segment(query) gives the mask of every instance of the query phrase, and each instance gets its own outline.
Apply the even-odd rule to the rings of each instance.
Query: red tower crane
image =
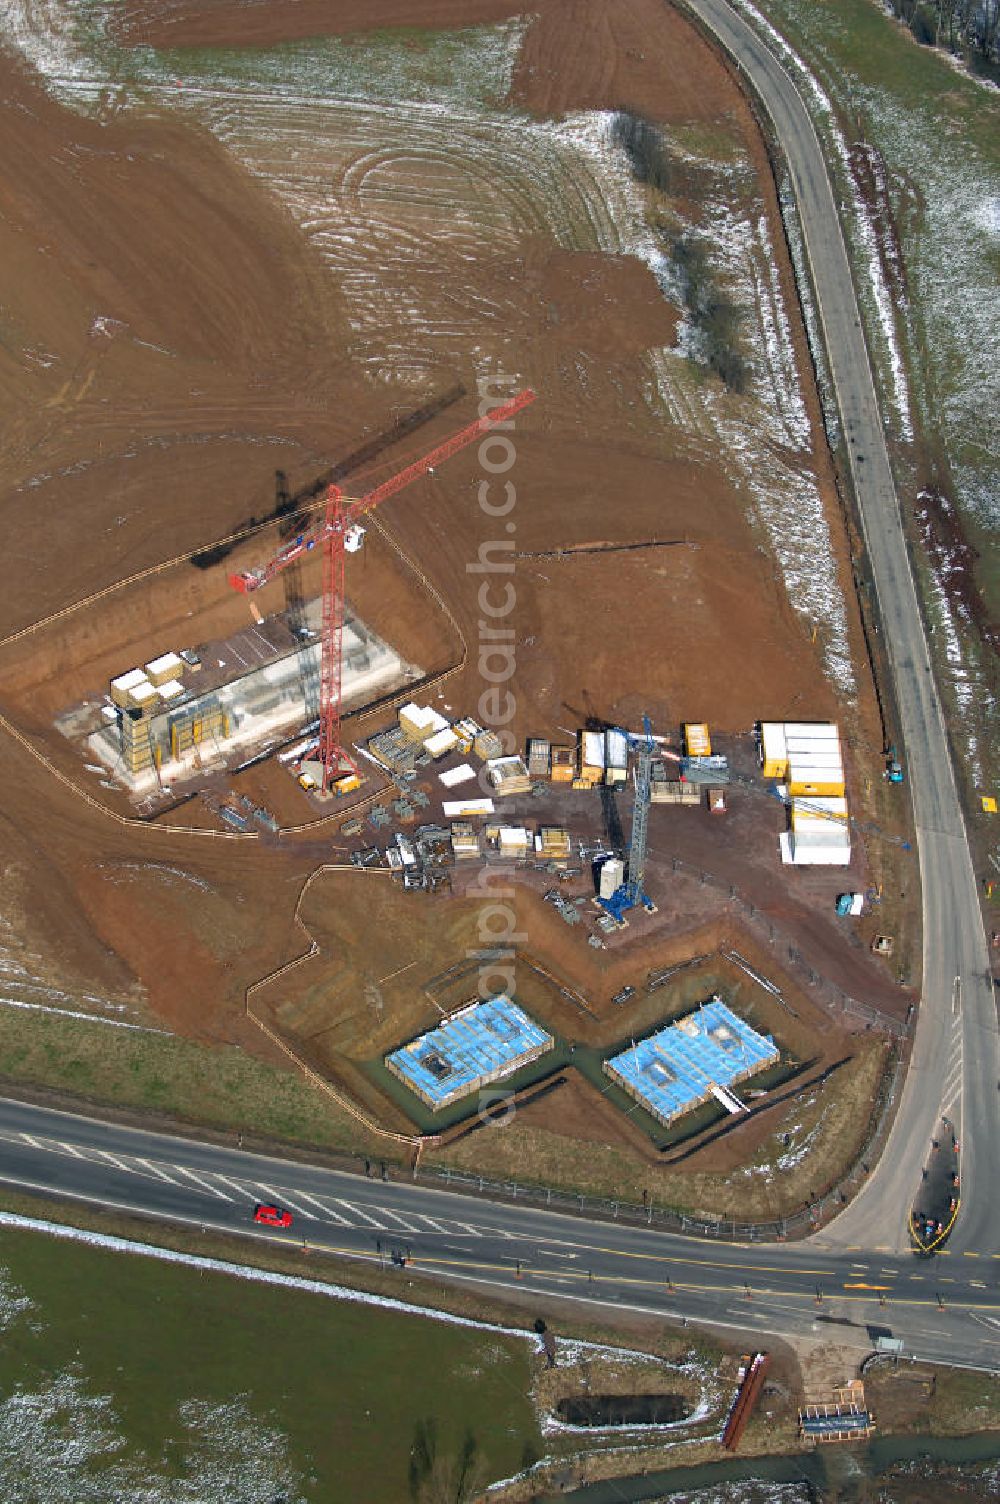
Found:
[[[342,646],[345,610],[345,555],[361,548],[365,529],[359,525],[359,518],[489,431],[535,401],[536,393],[527,387],[506,403],[493,409],[360,498],[345,497],[338,485],[329,486],[323,525],[290,541],[266,565],[229,576],[229,586],[243,593],[253,592],[269,582],[296,559],[319,544],[323,545],[323,574],[319,753],[323,768],[324,789],[341,775],[358,769],[342,745]]]

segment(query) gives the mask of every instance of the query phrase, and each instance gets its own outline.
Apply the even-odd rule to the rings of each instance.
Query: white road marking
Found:
[[[226,1193],[188,1168],[172,1164],[171,1168],[181,1175],[187,1176],[215,1196],[228,1202],[232,1200]]]
[[[114,1165],[125,1173],[134,1174],[133,1166],[109,1151],[101,1150],[94,1150],[93,1152]]]
[[[411,1234],[415,1234],[421,1230],[414,1226],[411,1222],[386,1207],[381,1210],[383,1216],[392,1217],[398,1225],[399,1230],[402,1230]],[[389,1226],[386,1230],[391,1232],[398,1229]],[[446,1230],[438,1224],[437,1230],[442,1232]],[[429,1221],[432,1219],[424,1218],[423,1220]],[[422,1214],[413,1214],[416,1216],[422,1216]]]
[[[67,1142],[60,1141],[56,1141],[58,1148],[76,1158],[83,1159],[83,1154],[73,1145]]]
[[[248,1180],[238,1181],[217,1171],[211,1171],[213,1177],[217,1180],[221,1181],[249,1201],[257,1201],[259,1187],[253,1182]]]
[[[168,1175],[156,1165],[147,1159],[137,1158],[136,1163],[144,1167],[163,1180],[176,1185],[178,1182]]]
[[[435,1231],[446,1234],[450,1232],[451,1228],[454,1224],[450,1226],[446,1226],[425,1214],[419,1213],[412,1214],[420,1221],[429,1224]]]
[[[349,1227],[353,1225],[346,1218],[335,1212],[316,1197],[299,1189],[295,1194],[303,1200],[311,1202],[320,1209],[324,1215],[340,1225]]]
[[[342,1206],[349,1212],[361,1217],[371,1226],[380,1230],[389,1230],[383,1228],[381,1223],[377,1219],[373,1218],[356,1206],[342,1198],[336,1197],[332,1199]]]

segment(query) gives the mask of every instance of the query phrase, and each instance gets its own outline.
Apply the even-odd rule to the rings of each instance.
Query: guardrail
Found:
[[[622,1199],[600,1197],[511,1180],[498,1180],[445,1166],[422,1166],[412,1177],[424,1184],[434,1181],[445,1188],[503,1203],[523,1205],[591,1219],[614,1221],[720,1242],[772,1242],[809,1236],[832,1214],[846,1204],[866,1176],[887,1135],[898,1098],[903,1071],[902,1059],[898,1052],[883,1076],[866,1134],[851,1170],[822,1194],[785,1217],[754,1223],[727,1217],[699,1217],[667,1205],[658,1205],[649,1197],[639,1204]]]

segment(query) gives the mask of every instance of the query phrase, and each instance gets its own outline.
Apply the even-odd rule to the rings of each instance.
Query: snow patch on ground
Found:
[[[34,1304],[30,1298],[15,1282],[7,1269],[0,1267],[0,1333],[5,1333],[20,1322],[22,1318],[35,1309]]]
[[[376,383],[403,389],[423,387],[440,370],[452,370],[455,350],[472,351],[486,323],[500,352],[524,314],[516,283],[484,292],[474,268],[519,258],[526,237],[543,236],[563,249],[635,257],[648,267],[671,304],[682,301],[683,283],[665,240],[648,222],[646,192],[634,179],[626,151],[613,140],[613,113],[591,111],[544,123],[496,108],[506,94],[526,25],[522,20],[436,36],[418,47],[376,34],[253,51],[117,52],[107,39],[107,0],[0,0],[17,43],[57,90],[67,88],[78,100],[85,82],[103,103],[144,92],[171,109],[190,110],[283,202],[338,281],[351,331],[348,353]],[[734,213],[722,190],[700,229],[740,304],[750,378],[748,394],[738,400],[689,370],[699,355],[697,331],[682,319],[678,347],[649,350],[645,399],[654,419],[667,417],[682,431],[692,458],[725,456],[733,482],[777,557],[790,602],[810,630],[819,625],[828,674],[843,693],[854,694],[844,603],[818,486],[809,464],[811,434],[765,214]],[[583,356],[557,373],[585,402],[592,393],[592,366]],[[742,192],[750,165],[741,159],[710,167]],[[468,283],[441,277],[442,265],[471,267]]]
[[[108,997],[83,988],[71,989],[58,983],[45,959],[24,937],[17,894],[9,889],[0,896],[5,912],[0,912],[0,1006],[41,1012],[62,1014],[89,1021],[119,1024],[124,1027],[139,1028],[137,1023],[125,1024],[120,1015],[135,1013],[135,1000]],[[16,891],[17,870],[11,865],[2,875],[12,881]],[[145,1030],[149,1032],[169,1032],[160,1030]]]
[[[967,728],[977,725],[981,719],[983,710],[990,707],[990,697],[978,674],[972,671],[967,665],[961,637],[948,594],[938,576],[932,572],[929,586],[934,616],[934,631],[940,631],[944,646],[944,655],[948,668],[948,678],[962,725]],[[974,783],[981,787],[987,786],[977,738],[974,733],[967,730],[963,738],[969,770]]]
[[[19,1386],[0,1403],[0,1453],[3,1457],[4,1504],[228,1504],[237,1499],[243,1504],[305,1504],[301,1476],[289,1461],[287,1438],[252,1413],[244,1396],[219,1405],[195,1399],[182,1403],[178,1416],[183,1433],[179,1476],[166,1462],[131,1456],[111,1396],[90,1393],[80,1372],[73,1368],[31,1391]]]

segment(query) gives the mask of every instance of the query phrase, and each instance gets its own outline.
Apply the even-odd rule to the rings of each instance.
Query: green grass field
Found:
[[[411,1499],[410,1450],[435,1437],[439,1471],[447,1472],[470,1447],[483,1482],[510,1474],[543,1450],[528,1392],[533,1358],[526,1342],[229,1277],[60,1242],[43,1234],[4,1229],[0,1233],[0,1433],[4,1504],[133,1500],[148,1504],[287,1504],[343,1498],[387,1503]]]
[[[125,1110],[154,1111],[201,1126],[329,1148],[391,1157],[392,1144],[383,1138],[365,1134],[363,1127],[297,1072],[269,1065],[232,1046],[207,1046],[177,1037],[135,1032],[59,1015],[0,1008],[0,1078],[12,1084],[44,1087]]]

